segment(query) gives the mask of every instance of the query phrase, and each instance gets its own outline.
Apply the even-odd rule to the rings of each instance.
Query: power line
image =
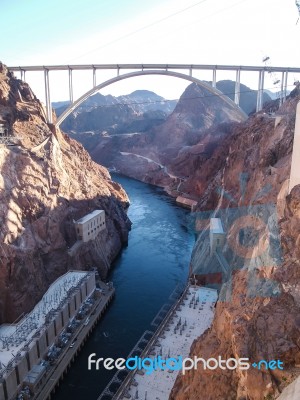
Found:
[[[237,6],[249,0],[241,0],[231,5],[218,10],[219,11],[215,11],[215,12],[205,16],[191,23],[187,24],[184,25],[177,29],[175,29],[176,32],[182,30],[184,30],[187,26],[191,27],[190,26],[200,22],[204,20],[206,20],[214,16]],[[175,32],[173,31],[169,34],[173,34]]]
[[[77,57],[72,59],[71,61],[75,60],[79,58],[83,57],[96,51],[111,45],[124,39],[134,35],[142,31],[154,26],[175,16],[180,14],[201,4],[210,0],[202,0],[189,6],[185,8],[160,19],[153,22],[129,33],[122,36],[96,48]]]

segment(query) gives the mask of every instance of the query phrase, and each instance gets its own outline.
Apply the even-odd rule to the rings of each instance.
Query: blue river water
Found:
[[[128,246],[124,248],[112,267],[108,279],[113,281],[116,291],[115,297],[105,314],[93,332],[70,370],[53,397],[56,400],[79,400],[83,399],[96,400],[116,371],[98,370],[89,371],[87,367],[88,355],[95,352],[98,357],[126,358],[145,330],[150,329],[150,323],[178,284],[186,281],[191,254],[195,239],[193,234],[188,228],[188,218],[189,212],[177,206],[174,200],[165,195],[162,189],[125,177],[113,174],[113,179],[121,183],[130,198],[131,204],[129,208],[128,215],[133,224],[129,237]]]

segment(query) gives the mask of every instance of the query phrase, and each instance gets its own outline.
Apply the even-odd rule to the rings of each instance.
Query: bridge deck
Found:
[[[171,69],[180,69],[187,70],[185,69],[199,70],[209,70],[238,71],[236,70],[245,71],[261,71],[284,72],[300,73],[300,67],[286,67],[278,66],[280,67],[258,66],[228,65],[193,64],[75,64],[73,65],[53,65],[31,66],[11,66],[7,68],[11,71],[28,71],[61,70],[73,70],[108,69],[117,70],[124,69],[131,70],[136,69],[140,70],[149,69],[162,69],[166,70]]]

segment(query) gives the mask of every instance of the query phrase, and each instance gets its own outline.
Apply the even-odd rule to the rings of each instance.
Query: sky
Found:
[[[299,41],[300,37],[300,21],[297,26],[298,12],[294,0],[179,0],[152,0],[147,2],[140,0],[1,0],[1,22],[0,26],[1,44],[0,61],[9,66],[31,65],[133,63],[225,64],[242,65],[263,65],[263,57],[270,57],[269,66],[300,67]],[[166,98],[178,98],[190,82],[176,78],[153,76],[127,79],[107,87],[100,93],[118,95],[127,94],[137,89],[151,90]],[[67,72],[50,72],[51,101],[68,100],[68,79]],[[92,87],[92,72],[73,72],[74,97],[77,98]],[[44,101],[43,73],[26,73],[26,80],[40,99]],[[257,89],[257,73],[242,73],[241,81],[251,87]],[[97,71],[97,84],[115,76],[117,72]],[[273,84],[274,77],[266,75],[265,88],[277,91]],[[234,79],[235,72],[217,73],[217,79]],[[211,74],[199,71],[193,75],[200,79],[211,80]],[[291,90],[294,79],[300,78],[291,74],[288,83]]]

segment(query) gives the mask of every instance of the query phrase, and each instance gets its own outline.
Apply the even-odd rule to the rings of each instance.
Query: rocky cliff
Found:
[[[175,100],[166,100],[153,92],[145,90],[137,90],[130,94],[116,97],[109,95],[105,96],[98,93],[89,98],[71,115],[62,123],[61,128],[71,136],[81,142],[88,151],[92,150],[101,140],[103,134],[113,135],[140,132],[144,132],[165,121],[167,117],[173,110],[176,104]],[[59,102],[54,104],[55,111],[58,117],[66,108],[70,104],[68,102]]]
[[[242,112],[226,102],[219,96],[215,96],[206,88],[191,83],[182,95],[174,110],[167,118],[165,122],[143,133],[139,132],[123,135],[103,135],[97,146],[91,151],[91,155],[94,160],[112,168],[116,169],[129,176],[151,183],[168,188],[169,192],[180,183],[180,178],[191,171],[184,170],[182,158],[201,153],[202,159],[206,159],[214,147],[223,140],[227,133],[226,124],[230,122],[239,122],[245,119]]]
[[[52,126],[46,124],[43,107],[31,91],[28,85],[8,73],[4,65],[0,64],[0,118],[11,136],[10,143],[0,144],[0,194],[1,198],[0,215],[1,224],[0,239],[0,323],[15,320],[21,313],[29,311],[56,278],[70,269],[87,269],[96,266],[103,278],[106,274],[110,263],[119,252],[123,243],[127,241],[127,236],[130,225],[125,210],[129,203],[128,197],[120,185],[112,181],[107,170],[93,162],[82,146]],[[73,221],[95,209],[105,209],[107,229],[100,236],[97,244],[90,242],[72,247],[76,242],[76,235]]]
[[[252,363],[262,360],[281,360],[284,364],[284,370],[259,369],[252,367],[248,370],[192,370],[177,379],[170,398],[174,400],[254,400],[275,399],[285,386],[300,374],[300,279],[299,270],[300,210],[300,186],[295,186],[288,196],[288,185],[294,129],[296,104],[300,99],[300,90],[298,86],[291,94],[287,102],[277,110],[277,120],[263,111],[254,115],[244,123],[234,126],[223,142],[185,184],[194,188],[199,199],[198,212],[195,216],[200,233],[192,255],[191,267],[199,279],[209,280],[209,272],[205,268],[207,253],[205,249],[205,234],[209,215],[221,217],[228,238],[221,254],[228,262],[229,274],[222,274],[221,290],[212,327],[193,343],[190,354],[205,358],[222,356],[223,359],[248,357]],[[213,210],[214,214],[205,211]]]

